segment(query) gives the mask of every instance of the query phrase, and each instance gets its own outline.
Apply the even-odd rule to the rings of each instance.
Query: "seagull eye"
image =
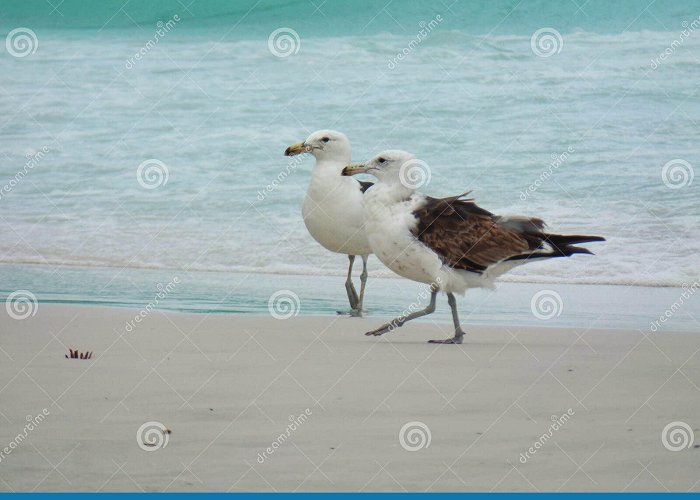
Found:
[[[378,160],[379,165],[380,164],[382,164],[386,163],[386,159],[382,157],[381,156]]]
[[[322,142],[327,143],[331,140],[327,137],[323,137],[321,140]]]

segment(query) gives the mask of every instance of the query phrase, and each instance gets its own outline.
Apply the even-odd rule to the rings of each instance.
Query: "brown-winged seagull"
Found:
[[[403,277],[430,285],[431,295],[430,304],[424,309],[399,317],[365,334],[378,336],[402,326],[408,321],[432,313],[435,309],[436,296],[439,291],[446,293],[451,310],[455,330],[454,337],[446,340],[430,340],[431,343],[462,344],[464,334],[459,321],[454,293],[464,293],[468,288],[481,287],[493,288],[495,279],[514,267],[537,260],[592,253],[576,244],[605,240],[598,236],[550,234],[544,231],[545,225],[541,219],[517,216],[496,216],[462,195],[439,199],[417,193],[410,182],[406,182],[404,171],[416,158],[409,153],[397,150],[389,150],[381,153],[365,163],[349,165],[342,170],[345,176],[366,173],[374,176],[379,180],[364,194],[364,212],[366,232],[372,252],[389,268]]]

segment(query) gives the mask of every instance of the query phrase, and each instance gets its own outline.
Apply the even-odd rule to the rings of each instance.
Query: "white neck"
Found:
[[[312,174],[313,178],[321,178],[326,179],[334,177],[342,178],[341,174],[344,167],[351,162],[350,158],[330,159],[325,159],[318,160],[317,158]]]
[[[386,182],[378,181],[375,185],[368,193],[373,192],[374,195],[384,203],[391,204],[407,200],[412,196],[416,189],[409,188],[398,182]]]

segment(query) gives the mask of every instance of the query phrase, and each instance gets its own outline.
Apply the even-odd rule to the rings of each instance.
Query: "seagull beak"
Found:
[[[362,173],[366,173],[368,169],[365,164],[360,163],[356,164],[351,164],[344,167],[341,174],[343,176],[350,176]]]
[[[311,147],[305,144],[305,142],[298,142],[300,143],[293,144],[286,148],[284,155],[287,156],[293,156],[304,153],[307,153],[311,151]]]

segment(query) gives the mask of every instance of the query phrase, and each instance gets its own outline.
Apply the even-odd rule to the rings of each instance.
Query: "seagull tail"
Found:
[[[560,248],[576,244],[592,242],[605,241],[605,237],[585,235],[570,235],[548,234],[546,233],[542,235],[545,242],[556,248]]]
[[[543,243],[549,244],[550,250],[539,249],[532,252],[515,256],[506,260],[523,260],[562,257],[568,257],[575,254],[584,254],[595,255],[591,251],[583,247],[576,246],[574,244],[601,241],[605,241],[605,238],[599,236],[577,235],[562,235],[545,233],[539,235]]]
[[[543,233],[542,237],[544,243],[548,244],[551,248],[553,257],[567,257],[576,254],[593,254],[592,252],[585,248],[573,245],[599,241],[605,241],[605,238],[599,236],[581,235],[564,235]]]

